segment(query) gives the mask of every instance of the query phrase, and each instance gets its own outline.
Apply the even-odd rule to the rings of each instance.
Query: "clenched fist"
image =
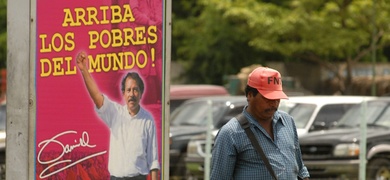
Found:
[[[87,69],[87,56],[85,52],[83,51],[81,52],[77,55],[76,60],[77,65],[81,72],[82,71],[88,70]]]

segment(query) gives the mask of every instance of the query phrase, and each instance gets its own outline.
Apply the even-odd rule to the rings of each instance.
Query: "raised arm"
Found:
[[[88,70],[87,61],[87,55],[85,52],[81,52],[77,55],[76,60],[76,61],[78,68],[80,71],[83,77],[85,84],[90,96],[98,109],[99,109],[102,107],[104,99],[102,94],[99,89],[96,83],[91,75]]]

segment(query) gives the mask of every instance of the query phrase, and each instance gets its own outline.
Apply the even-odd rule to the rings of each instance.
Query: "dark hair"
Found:
[[[252,87],[248,85],[246,85],[245,90],[245,95],[248,96],[248,93],[251,92],[252,92],[253,96],[255,96],[259,93],[257,89]]]
[[[139,75],[138,73],[134,72],[129,72],[122,80],[121,84],[121,88],[122,94],[125,90],[125,83],[127,78],[130,78],[135,80],[140,89],[141,94],[143,94],[144,90],[144,85],[143,81]]]

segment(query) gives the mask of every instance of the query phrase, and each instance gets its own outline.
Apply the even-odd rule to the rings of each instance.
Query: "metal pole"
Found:
[[[211,139],[212,123],[213,119],[212,114],[212,101],[210,100],[208,100],[208,104],[209,108],[208,113],[207,130],[206,141],[205,154],[204,171],[204,180],[209,180],[210,172],[211,151]]]
[[[359,150],[360,148],[359,155],[359,180],[365,180],[366,174],[366,145],[367,127],[367,102],[365,99],[362,103],[361,107],[361,111],[362,115],[360,126],[360,145]]]
[[[372,72],[373,70],[372,79],[372,83],[371,92],[372,96],[376,96],[376,84],[375,80],[376,72],[375,66],[376,68],[376,42],[375,38],[376,34],[376,22],[375,24],[376,18],[376,0],[373,1],[372,12],[372,29],[373,27],[372,34],[372,39],[371,43],[372,55],[371,57],[372,61]]]
[[[34,9],[35,0],[7,0],[7,92],[7,107],[6,142],[6,179],[15,179],[22,180],[35,179],[33,175],[29,176],[29,173],[33,173],[34,166],[33,150],[30,149],[33,145],[35,132],[31,130],[29,125],[35,123],[34,111],[35,103],[34,86],[30,86],[35,82],[34,70],[36,45],[34,40],[35,36],[35,9]]]

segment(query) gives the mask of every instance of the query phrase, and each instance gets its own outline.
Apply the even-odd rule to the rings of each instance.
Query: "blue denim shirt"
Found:
[[[251,143],[244,130],[240,125],[236,118],[233,118],[221,128],[216,137],[212,152],[212,160],[211,175],[210,179],[215,180],[223,179],[248,180],[258,179],[265,180],[271,180],[272,176],[267,169],[261,157]],[[265,130],[250,114],[246,112],[245,107],[243,113],[249,121],[251,130],[253,131],[265,154],[269,160],[272,167],[279,180],[293,180],[299,177],[304,178],[309,177],[309,172],[303,163],[296,128],[293,118],[285,112],[278,111],[274,114],[273,121],[274,141]]]

